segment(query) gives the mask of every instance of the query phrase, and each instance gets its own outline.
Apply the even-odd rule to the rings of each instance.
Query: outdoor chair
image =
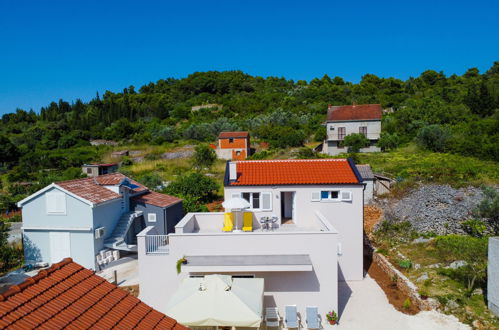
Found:
[[[266,307],[265,322],[267,327],[279,327],[280,325],[280,318],[277,307],[268,307],[267,309]]]
[[[251,212],[244,212],[243,219],[243,226],[242,230],[245,231],[253,231],[253,213]]]
[[[306,317],[307,328],[310,329],[319,329],[320,327],[320,317],[318,311],[318,307],[314,306],[307,306],[306,309]]]
[[[225,232],[229,232],[233,230],[234,217],[233,213],[229,212],[225,212],[227,213],[224,213],[224,227],[221,229]]]
[[[285,306],[285,327],[288,328],[299,328],[300,321],[298,315],[297,310],[297,306],[295,305],[289,305]]]

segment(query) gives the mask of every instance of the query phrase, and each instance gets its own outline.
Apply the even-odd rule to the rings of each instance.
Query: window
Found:
[[[367,126],[362,126],[360,127],[359,128],[359,133],[365,135],[363,136],[367,137]]]
[[[229,138],[229,143],[233,143],[234,141],[234,139],[233,138]]]
[[[148,222],[156,222],[156,214],[154,213],[148,213]]]
[[[346,132],[346,128],[344,127],[339,127],[338,130],[338,140],[343,140],[345,138]]]
[[[232,275],[233,280],[235,278],[255,278],[255,275],[251,275],[250,274],[246,275]]]
[[[46,210],[47,214],[66,214],[66,196],[64,193],[57,191],[52,191],[54,192],[50,192],[45,195],[46,201]]]
[[[272,194],[269,192],[261,192],[263,193],[257,192],[250,193],[248,192],[243,192],[242,194],[242,198],[246,200],[250,203],[250,209],[266,210],[270,210],[272,209],[271,200]]]
[[[329,129],[329,130],[333,131],[334,130],[334,126],[330,126]]]
[[[86,171],[87,174],[91,174],[92,173],[92,169],[91,168],[87,168]]]
[[[236,151],[236,155],[239,156],[241,155],[241,151]]]
[[[339,200],[339,191],[321,191],[321,200]]]

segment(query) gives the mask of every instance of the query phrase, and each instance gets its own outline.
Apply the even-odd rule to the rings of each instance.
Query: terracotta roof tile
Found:
[[[281,185],[324,184],[355,184],[359,183],[357,178],[347,159],[306,159],[302,160],[269,160],[247,161],[236,161],[237,180],[228,184],[232,186],[251,185]]]
[[[166,207],[177,203],[181,201],[182,201],[182,199],[172,196],[165,194],[150,191],[146,193],[132,198],[135,201],[139,203],[143,203],[153,205],[160,207]]]
[[[112,173],[109,174],[98,176],[94,178],[87,178],[79,179],[57,182],[56,185],[92,203],[97,204],[111,200],[120,198],[119,194],[105,187],[107,185],[117,185],[124,179],[128,177],[120,173]],[[138,187],[132,190],[136,193],[139,192],[148,191],[148,188],[135,181],[130,179],[130,182]]]
[[[245,138],[249,137],[249,132],[245,131],[239,131],[237,132],[221,132],[219,135],[219,139],[232,138]]]
[[[366,104],[362,105],[353,105],[331,106],[328,108],[327,117],[327,121],[338,121],[361,120],[381,120],[382,116],[382,108],[380,104]]]
[[[73,329],[92,328],[146,328],[150,329],[158,325],[165,329],[175,329],[183,330],[188,328],[180,325],[174,320],[163,314],[156,311],[138,299],[129,295],[124,291],[88,270],[73,262],[69,257],[58,263],[52,265],[49,269],[41,271],[35,276],[16,286],[12,287],[0,296],[0,329],[31,329],[35,328],[46,329],[57,329],[68,328]]]

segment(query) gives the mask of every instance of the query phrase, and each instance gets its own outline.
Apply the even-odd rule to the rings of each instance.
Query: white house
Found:
[[[173,229],[183,215],[181,199],[150,191],[144,186],[119,173],[115,173],[95,177],[58,182],[50,185],[19,202],[17,206],[22,207],[24,252],[26,264],[39,262],[56,263],[68,256],[86,268],[95,269],[97,265],[106,263],[119,258],[119,250],[132,252],[136,251],[136,234],[147,226],[154,226],[159,233],[166,234]]]
[[[362,180],[353,162],[346,159],[315,159],[311,160],[272,160],[228,162],[225,175],[225,200],[241,197],[247,200],[251,206],[241,218],[242,212],[225,213],[219,212],[189,213],[175,226],[175,233],[160,236],[153,227],[148,227],[138,235],[138,255],[141,299],[160,311],[165,311],[169,301],[183,279],[211,274],[231,275],[235,277],[251,277],[264,279],[264,307],[277,307],[281,316],[285,316],[285,306],[296,305],[299,312],[303,317],[301,326],[305,327],[306,307],[317,306],[324,327],[328,327],[325,314],[332,310],[338,312],[338,280],[361,280],[363,276],[363,187]],[[177,274],[176,263],[184,257],[188,262],[181,266],[181,273]]]
[[[365,135],[370,142],[369,146],[360,150],[362,152],[373,152],[382,151],[376,145],[380,137],[381,131],[382,107],[378,104],[366,104],[362,105],[351,105],[333,106],[329,105],[327,115],[326,127],[327,131],[327,137],[323,144],[323,152],[331,155],[335,155],[348,151],[342,144],[345,137],[354,133],[359,133]]]

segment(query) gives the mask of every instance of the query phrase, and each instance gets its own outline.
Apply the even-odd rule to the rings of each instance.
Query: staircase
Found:
[[[104,241],[104,245],[108,248],[126,251],[137,251],[137,245],[127,244],[125,240],[127,234],[129,230],[131,225],[136,218],[142,216],[143,212],[141,211],[135,211],[133,212],[128,212],[123,214],[118,222],[111,235],[111,236]]]

